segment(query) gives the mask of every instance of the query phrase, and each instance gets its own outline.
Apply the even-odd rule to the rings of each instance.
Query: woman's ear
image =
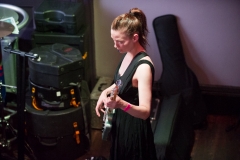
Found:
[[[139,38],[138,34],[135,33],[133,36],[134,43],[135,42],[137,42]]]

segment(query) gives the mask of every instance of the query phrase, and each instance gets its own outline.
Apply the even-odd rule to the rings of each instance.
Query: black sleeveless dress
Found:
[[[112,145],[110,151],[110,160],[156,160],[156,152],[154,143],[154,139],[149,118],[145,120],[138,118],[132,116],[126,112],[125,112],[120,109],[116,109],[113,116],[112,125]],[[120,63],[117,69],[115,74],[114,81],[121,79],[123,85],[119,88],[119,96],[123,99],[130,103],[135,105],[139,105],[138,92],[138,88],[132,86],[131,80],[137,68],[140,64],[145,63],[149,64],[151,68],[153,77],[154,77],[154,68],[150,61],[144,60],[138,60],[141,58],[148,55],[141,51],[132,61],[125,73],[120,77],[118,73],[120,65],[121,65],[122,61]]]

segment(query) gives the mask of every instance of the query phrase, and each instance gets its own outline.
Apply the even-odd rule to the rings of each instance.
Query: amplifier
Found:
[[[98,117],[95,112],[95,110],[96,104],[100,95],[102,91],[111,85],[113,81],[113,79],[109,77],[100,77],[97,83],[91,93],[90,97],[91,101],[90,99],[91,113],[91,128],[96,129],[102,129],[103,125],[103,114],[101,114],[101,117]]]

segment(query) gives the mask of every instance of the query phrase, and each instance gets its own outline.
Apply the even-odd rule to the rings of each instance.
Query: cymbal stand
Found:
[[[18,124],[18,130],[17,134],[18,146],[18,160],[24,160],[24,156],[25,146],[24,148],[25,143],[24,138],[25,140],[25,131],[24,133],[25,125],[25,116],[24,112],[25,106],[25,71],[25,57],[31,58],[39,60],[39,58],[38,54],[28,53],[17,50],[12,49],[11,46],[8,46],[4,48],[4,51],[8,53],[12,53],[17,55],[17,98],[17,106]]]
[[[17,131],[10,125],[9,120],[12,116],[16,114],[16,111],[6,108],[5,107],[5,102],[2,93],[2,86],[6,87],[15,88],[17,87],[13,86],[10,86],[2,84],[2,81],[0,81],[0,116],[1,114],[0,121],[0,148],[1,152],[5,148],[10,149],[11,143],[17,139],[16,134]],[[12,137],[10,138],[9,139],[9,135],[6,134],[8,130],[9,131],[12,133]],[[8,114],[5,115],[5,111],[7,113],[8,111]],[[1,153],[0,151],[0,156],[1,158]]]

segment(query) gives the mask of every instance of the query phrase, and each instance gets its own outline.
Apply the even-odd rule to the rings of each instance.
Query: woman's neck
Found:
[[[140,52],[146,52],[144,48],[138,43],[134,48],[133,46],[133,49],[131,51],[127,52],[127,56],[130,58],[131,56],[133,58],[134,57]]]

